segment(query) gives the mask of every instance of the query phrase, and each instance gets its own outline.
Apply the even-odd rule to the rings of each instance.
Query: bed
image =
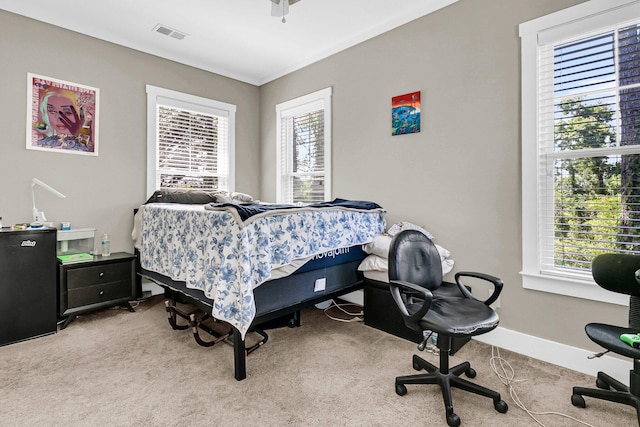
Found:
[[[385,230],[384,209],[375,203],[337,199],[331,202],[302,206],[255,203],[216,203],[194,204],[170,203],[147,203],[138,210],[133,234],[139,258],[139,274],[163,287],[166,295],[185,301],[207,311],[208,315],[231,326],[230,340],[234,343],[234,377],[239,380],[246,378],[246,356],[245,337],[248,332],[271,320],[297,313],[301,308],[362,288],[361,274],[356,269],[366,255],[360,247]]]

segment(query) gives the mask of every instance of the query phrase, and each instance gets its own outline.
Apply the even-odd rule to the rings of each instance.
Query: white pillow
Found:
[[[442,261],[442,272],[443,276],[450,272],[453,268],[454,264],[454,260],[448,259],[446,259]]]
[[[381,271],[385,272],[388,271],[388,259],[375,255],[368,255],[360,264],[358,268],[359,271]],[[443,276],[450,272],[453,268],[454,264],[454,260],[446,259],[442,261],[442,272]]]
[[[388,258],[389,249],[392,238],[386,234],[379,234],[374,237],[372,242],[363,245],[363,251],[369,254],[373,254],[384,258]]]
[[[450,251],[437,244],[434,243],[440,255],[441,260],[443,261],[451,255]]]
[[[388,271],[388,259],[375,255],[368,255],[360,264],[358,268],[359,271]]]
[[[389,234],[379,234],[374,237],[372,242],[363,245],[363,251],[368,254],[376,255],[384,258],[388,258],[389,249],[392,238]],[[441,261],[443,261],[451,255],[450,251],[435,243],[435,245],[440,255]]]
[[[236,192],[232,192],[230,195],[231,199],[234,201],[245,203],[253,202],[254,200],[252,196],[248,194],[244,193]]]
[[[406,221],[404,221],[399,223],[395,224],[389,228],[388,233],[389,235],[393,236],[398,233],[405,230],[416,230],[426,235],[429,239],[433,240],[434,236],[429,232],[423,228],[417,225]]]

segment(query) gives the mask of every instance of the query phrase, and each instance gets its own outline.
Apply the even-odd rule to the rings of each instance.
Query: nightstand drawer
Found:
[[[130,280],[125,280],[108,283],[103,283],[91,286],[86,286],[74,289],[69,289],[67,295],[67,300],[68,308],[72,308],[91,305],[92,304],[107,302],[129,297],[131,296],[131,284]]]
[[[67,273],[67,288],[69,292],[73,289],[89,287],[97,285],[120,281],[129,283],[131,274],[131,266],[129,262],[120,263],[104,264],[80,268],[69,269]]]

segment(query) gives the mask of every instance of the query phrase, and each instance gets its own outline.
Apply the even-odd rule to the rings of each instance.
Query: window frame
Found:
[[[628,296],[609,292],[599,287],[591,277],[573,277],[569,275],[542,274],[539,257],[541,243],[538,233],[540,225],[540,209],[538,187],[538,164],[540,160],[538,152],[538,123],[539,119],[538,94],[539,44],[589,32],[621,22],[627,22],[631,16],[640,16],[640,0],[592,0],[524,23],[519,26],[519,32],[521,39],[521,62],[522,172],[522,268],[521,274],[523,288],[621,305],[628,305]]]
[[[293,151],[293,139],[284,142],[282,132],[282,122],[283,118],[291,115],[291,112],[304,109],[305,106],[322,103],[324,115],[324,201],[331,200],[331,191],[332,187],[331,178],[332,173],[331,160],[331,132],[332,126],[331,119],[332,115],[331,110],[332,88],[328,87],[309,94],[280,103],[276,105],[276,144],[277,148],[276,159],[276,201],[279,203],[291,203],[291,201],[285,199],[283,193],[283,177],[287,174],[283,170],[284,156]],[[287,165],[291,159],[287,158]]]
[[[157,190],[156,185],[158,172],[157,109],[158,104],[171,106],[205,114],[226,116],[228,121],[227,139],[227,153],[228,157],[227,170],[227,188],[223,189],[230,192],[235,191],[235,123],[236,105],[150,85],[146,85],[147,99],[147,176],[146,189],[148,198]]]

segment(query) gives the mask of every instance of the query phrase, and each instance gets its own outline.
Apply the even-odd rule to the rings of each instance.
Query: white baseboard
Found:
[[[537,359],[590,375],[595,377],[598,371],[603,371],[625,384],[629,386],[629,372],[633,367],[633,362],[628,359],[624,360],[606,355],[599,358],[589,359],[587,357],[594,354],[594,352],[514,331],[500,327],[491,332],[474,338],[476,340]]]

